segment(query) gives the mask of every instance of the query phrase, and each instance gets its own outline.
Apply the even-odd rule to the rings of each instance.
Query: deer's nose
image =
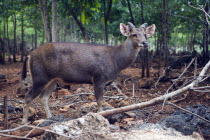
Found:
[[[149,42],[145,41],[142,43],[145,48],[149,47],[148,46],[148,43]]]

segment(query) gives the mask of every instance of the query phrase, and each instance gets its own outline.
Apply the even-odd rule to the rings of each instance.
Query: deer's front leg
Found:
[[[94,88],[95,96],[98,107],[98,112],[104,111],[103,110],[102,106],[103,100],[103,95],[105,84],[102,82],[98,82],[94,84]]]

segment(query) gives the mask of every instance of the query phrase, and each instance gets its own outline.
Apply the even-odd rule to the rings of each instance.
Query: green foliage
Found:
[[[186,47],[189,43],[191,37],[196,31],[195,37],[196,46],[202,41],[202,32],[205,21],[202,11],[194,9],[188,5],[189,3],[195,6],[206,5],[206,1],[200,0],[174,0],[172,1],[168,1],[167,5],[168,23],[168,30],[169,46],[173,46],[180,47],[186,50]],[[67,37],[77,33],[81,34],[77,25],[73,20],[72,15],[76,16],[82,24],[89,36],[94,37],[98,42],[102,42],[104,34],[104,19],[103,6],[102,0],[58,0],[58,15],[59,23],[63,20],[67,18],[69,21],[69,23],[59,24],[59,30],[61,37],[63,27],[61,26],[66,26],[67,33]],[[20,39],[21,33],[21,16],[24,15],[24,20],[25,42],[31,42],[31,38],[35,33],[35,28],[39,29],[38,30],[38,42],[41,43],[43,31],[43,25],[40,11],[39,6],[37,0],[0,0],[0,31],[3,32],[3,25],[8,19],[9,32],[9,36],[11,40],[13,37],[13,31],[12,16],[15,14],[17,17],[18,22],[17,23],[17,33],[18,39]],[[124,40],[125,38],[120,34],[119,27],[119,23],[126,23],[131,20],[126,0],[114,0],[108,23],[108,31],[110,39],[117,39]],[[160,36],[162,35],[162,19],[163,5],[162,0],[142,0],[144,8],[144,18],[148,25],[155,24],[157,28],[156,29],[157,35]],[[137,28],[142,24],[141,19],[141,8],[140,1],[136,1],[130,0],[131,7],[136,25]],[[51,17],[51,2],[52,1],[48,0],[48,9]],[[74,22],[75,26],[69,24],[71,19],[71,24]],[[154,46],[155,40],[153,37],[152,41]],[[69,28],[71,27],[75,29]]]

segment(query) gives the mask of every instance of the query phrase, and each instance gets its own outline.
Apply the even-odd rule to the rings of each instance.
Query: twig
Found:
[[[205,78],[202,79],[202,81],[204,81],[210,77],[210,75],[209,73],[206,77],[205,75]],[[203,77],[204,77],[204,76],[203,76]]]
[[[157,84],[158,84],[160,80],[163,76],[160,76],[156,82],[155,85],[156,90],[157,88]]]
[[[210,88],[210,86],[204,86],[202,87],[195,87],[191,88],[191,90],[204,89]]]
[[[195,90],[193,91],[200,92],[210,92],[210,90]]]
[[[130,77],[126,79],[125,79],[123,83],[124,86],[126,90],[133,90],[128,88],[127,89],[126,82],[127,80],[131,79],[132,81],[134,80]]]
[[[70,102],[63,104],[65,105],[61,105],[59,106],[58,104],[58,107],[64,107],[68,105],[71,105],[69,106],[76,104],[81,103],[79,104],[83,103],[87,103],[89,101],[80,101],[76,102]]]
[[[197,72],[197,59],[195,59],[195,63],[194,66],[195,64],[194,71],[194,80],[196,78]]]
[[[204,138],[199,126],[197,126],[199,131],[199,133],[203,140],[204,140]]]
[[[179,76],[177,79],[175,79],[171,86],[168,88],[165,94],[168,94],[169,91],[178,80],[184,75],[187,70],[192,64],[196,59],[197,58],[193,58],[186,68],[184,70]]]
[[[210,123],[210,120],[208,120],[190,111],[180,107],[170,102],[167,102],[167,104],[171,105],[177,108],[179,108],[179,109],[191,114],[209,123]]]
[[[24,138],[26,138],[37,128],[33,128],[32,130],[28,132],[29,133],[25,135]],[[42,122],[40,122],[35,126],[39,126]],[[45,120],[48,121],[52,121],[50,120]]]
[[[4,129],[8,129],[8,96],[6,96],[8,95],[4,96]]]
[[[185,96],[183,98],[171,101],[173,102],[171,103],[177,103],[184,100],[187,96],[189,94],[182,94]]]
[[[177,15],[169,13],[169,15],[176,17],[182,18],[193,21],[194,22],[199,23],[203,22],[201,23],[206,22],[200,19],[202,21],[200,22],[195,19],[191,19],[193,18],[186,17],[182,15]]]
[[[196,59],[197,58],[193,58],[186,68],[184,70],[179,76],[178,78],[174,80],[174,81],[171,85],[167,90],[164,95],[167,94],[168,94],[169,91],[173,86],[184,74],[187,70],[192,64]],[[160,110],[163,110],[166,100],[165,98],[164,101],[162,105],[162,109]]]
[[[77,96],[86,95],[95,95],[92,93],[79,93],[77,94],[65,96],[63,97],[66,99]]]
[[[9,132],[16,131],[27,126],[29,123],[22,125],[18,127],[11,129],[1,130],[0,133],[5,133]]]
[[[161,77],[160,75],[156,83],[155,82],[155,87],[157,90],[157,85],[162,77],[165,75],[165,70],[166,72],[165,68]]]
[[[122,91],[119,89],[115,82],[112,82],[111,86],[112,85],[116,90],[117,88],[118,93],[122,95],[123,95]]]
[[[24,102],[16,99],[8,99],[8,101],[12,101],[22,104],[24,104]],[[0,99],[0,101],[3,101],[5,99]]]
[[[75,96],[88,95],[94,95],[94,93],[80,93],[72,95],[64,96],[65,99],[70,98]],[[102,96],[105,98],[117,99],[122,98],[129,98],[126,96]]]
[[[188,2],[188,5],[193,8],[201,11],[204,12],[206,20],[206,21],[208,24],[209,26],[210,24],[208,17],[209,19],[210,17],[210,16],[200,4],[199,7],[196,7],[190,4],[192,3]]]
[[[94,94],[94,92],[88,88],[83,84],[83,85],[90,93]]]
[[[133,83],[133,97],[135,97],[135,85]]]
[[[27,125],[27,127],[32,128],[43,130],[47,132],[50,132],[64,137],[71,138],[73,137],[69,136],[59,133],[53,131],[48,129],[42,128],[37,126]]]
[[[18,138],[18,139],[22,139],[25,140],[23,139],[30,140],[32,139],[30,138],[25,138],[20,136],[12,135],[4,134],[0,133],[0,135],[7,137]]]
[[[15,128],[13,129],[4,130],[0,131],[0,135],[10,137],[12,137],[24,139],[31,139],[29,138],[25,138],[28,136],[36,129],[43,130],[47,132],[50,132],[61,136],[69,138],[74,138],[63,134],[58,133],[48,129],[39,127],[37,126],[27,125],[30,123],[23,125]],[[18,130],[22,128],[25,128],[23,127],[34,128],[32,130],[23,137],[11,135],[2,134],[2,133],[14,131]],[[52,120],[47,120],[50,121]]]

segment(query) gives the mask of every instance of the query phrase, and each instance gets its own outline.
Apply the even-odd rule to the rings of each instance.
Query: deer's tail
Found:
[[[28,56],[27,56],[24,61],[23,63],[22,72],[21,79],[24,80],[26,78],[27,74],[27,66]]]

